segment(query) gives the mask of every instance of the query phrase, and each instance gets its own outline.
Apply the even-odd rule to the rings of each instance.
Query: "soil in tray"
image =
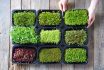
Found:
[[[13,49],[13,53],[12,56],[13,62],[18,63],[32,63],[36,58],[36,49],[32,47],[17,47]]]

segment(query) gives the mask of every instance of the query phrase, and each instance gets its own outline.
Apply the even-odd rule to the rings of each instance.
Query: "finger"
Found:
[[[91,20],[89,18],[88,23],[87,29],[88,28],[89,28],[91,24],[90,25]]]
[[[92,18],[92,19],[88,21],[88,25],[87,28],[89,28],[93,23],[95,19],[95,17]]]
[[[91,24],[88,24],[87,28],[88,28],[93,24],[89,23]]]
[[[59,7],[61,11],[63,11],[63,7],[61,2],[59,2]]]
[[[63,11],[65,11],[66,10],[68,5],[65,3],[63,5]]]

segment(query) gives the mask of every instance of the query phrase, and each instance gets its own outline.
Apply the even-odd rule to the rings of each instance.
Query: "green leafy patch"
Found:
[[[69,48],[65,50],[65,62],[86,62],[87,58],[86,54],[87,54],[86,50],[82,48]]]
[[[61,50],[58,48],[44,48],[46,49],[42,49],[39,54],[39,61],[43,63],[46,62],[60,62],[61,60]]]
[[[65,36],[65,40],[66,44],[70,44],[69,45],[73,44],[77,44],[81,46],[83,45],[87,38],[86,30],[85,32],[82,28],[82,30],[74,30],[66,31]]]
[[[60,31],[58,30],[41,30],[40,35],[40,39],[41,43],[51,43],[58,44],[60,40]]]
[[[88,14],[87,10],[83,9],[77,9],[79,10],[74,9],[76,10],[69,10],[65,12],[65,24],[68,25],[86,25],[88,21]]]
[[[59,25],[60,21],[61,23],[60,13],[58,12],[43,12],[39,14],[39,21],[40,25]]]
[[[11,32],[12,39],[14,43],[24,44],[31,43],[37,43],[38,39],[38,37],[35,31],[34,32],[34,27],[20,27],[17,26],[13,27],[13,28]]]
[[[14,20],[14,25],[19,26],[33,26],[34,25],[36,16],[34,12],[30,11],[26,12],[28,11],[25,11],[21,12],[17,12],[16,14],[16,11],[13,15],[13,20],[14,18],[13,22]]]

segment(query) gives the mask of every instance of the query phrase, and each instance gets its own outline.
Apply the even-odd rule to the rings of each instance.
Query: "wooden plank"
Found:
[[[2,26],[0,24],[0,35],[2,32]],[[1,17],[0,20],[1,22]]]
[[[91,1],[92,0],[85,0],[85,8],[88,9],[90,5]]]
[[[9,70],[21,70],[21,65],[13,64],[12,63],[12,45],[13,47],[12,42],[10,38],[10,48],[9,57],[10,55],[9,59],[10,57],[9,62],[10,60],[9,65]],[[19,10],[21,9],[21,0],[11,0],[11,4],[10,2],[11,6],[11,19],[9,19],[12,20],[12,12],[14,10],[20,9]],[[11,25],[12,23],[12,21],[11,21]]]
[[[60,64],[51,64],[48,66],[48,70],[62,70],[62,65]]]
[[[100,70],[100,63],[101,62],[99,57],[100,57],[100,42],[99,41],[101,40],[99,39],[100,37],[99,33],[100,33],[100,25],[99,25],[100,24],[100,16],[99,13],[100,12],[99,9],[100,9],[100,5],[99,4],[97,5],[97,11],[96,12],[97,12],[96,19],[94,24],[94,27],[95,29],[94,29],[94,70]],[[100,2],[99,2],[100,3]],[[96,35],[95,35],[96,34]]]
[[[74,69],[75,70],[84,70],[85,66],[86,65],[79,64],[75,64]]]
[[[94,27],[92,25],[92,27],[88,29],[88,33],[89,35],[88,40],[89,38],[88,42],[89,40],[88,49],[88,64],[85,65],[85,69],[83,70],[93,70],[94,64]]]
[[[76,9],[85,8],[85,0],[75,0],[75,7]]]
[[[42,9],[49,9],[49,0],[31,0],[31,9],[37,9],[35,10]]]
[[[100,0],[98,6],[97,4],[98,8],[97,6],[97,12],[96,21],[94,25],[95,30],[94,31],[94,40],[95,38],[94,43],[94,70],[104,70],[104,53],[103,55],[104,51],[104,47],[103,49],[104,45],[104,31],[101,29],[104,29],[104,23],[103,18],[104,20],[104,15],[103,10],[104,12],[104,7],[102,6],[104,2],[103,0]]]
[[[22,9],[30,9],[31,5],[29,4],[31,4],[31,0],[22,0],[22,4],[21,2],[22,6]]]
[[[9,32],[10,18],[10,0],[0,0],[0,33],[1,31],[0,38],[0,57],[1,55],[0,60],[1,60],[0,65],[0,70],[8,70],[8,66],[9,68],[8,64],[9,50]],[[5,67],[4,68],[4,66],[5,66]]]
[[[36,9],[34,10],[43,9],[49,9],[49,0],[31,0],[31,9]],[[30,65],[30,69],[28,70],[48,70],[48,65]]]
[[[50,2],[49,6],[50,4],[49,8],[54,10],[55,9],[59,9],[59,7],[58,2],[61,0],[50,0]]]
[[[88,58],[88,63],[85,67],[85,70],[93,70],[94,64],[94,26],[90,27],[88,30],[89,37],[88,40],[89,38],[88,42],[89,40],[88,49],[88,56],[89,60]],[[91,1],[91,0],[86,0],[85,7],[87,10],[90,5]]]
[[[74,65],[72,64],[66,64],[62,65],[62,70],[74,70]]]
[[[68,9],[72,9],[75,8],[75,0],[68,0]]]
[[[22,8],[21,5],[21,0],[11,0],[11,11],[17,9],[21,9]]]
[[[33,64],[31,65],[30,66],[30,70],[38,70],[39,69],[39,65],[35,65]]]

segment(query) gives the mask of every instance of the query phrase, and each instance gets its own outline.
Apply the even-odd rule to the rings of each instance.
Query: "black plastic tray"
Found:
[[[49,46],[42,46],[38,48],[38,58],[37,56],[38,59],[37,60],[38,64],[61,64],[62,62],[62,58],[63,52],[61,47],[59,46],[51,46],[47,45]],[[42,49],[45,49],[46,47],[47,49],[50,48],[59,48],[61,51],[61,61],[59,62],[45,62],[43,63],[39,61],[39,54]]]
[[[24,43],[22,44],[13,42],[12,40],[12,43],[14,45],[31,45],[38,46],[39,40],[38,41],[37,39],[38,43]],[[39,29],[35,28],[34,29],[35,33],[36,31],[37,37],[39,34]]]
[[[63,21],[62,16],[62,12],[59,10],[53,10],[43,9],[45,10],[41,9],[39,11],[38,9],[37,16],[37,25],[44,28],[45,27],[51,27],[49,28],[53,27],[57,27],[55,28],[60,27],[61,27],[63,23],[62,22]],[[59,12],[60,14],[61,21],[58,25],[40,25],[38,15],[39,17],[40,12],[41,14],[43,12]]]
[[[61,44],[62,38],[62,34],[61,29],[57,28],[43,28],[43,30],[59,30],[60,32],[60,40],[58,44],[50,43],[41,43],[41,42],[37,45],[41,46],[50,45],[55,45],[60,46]],[[42,29],[39,31],[38,32],[39,35]]]
[[[73,27],[69,28],[63,29],[62,36],[63,34],[62,38],[63,42],[64,45],[69,46],[77,46],[81,47],[80,45],[76,44],[69,44],[71,45],[66,44],[65,39],[65,33],[66,31],[77,30],[82,30],[82,29],[86,32],[87,36],[87,37],[82,46],[83,47],[84,46],[86,46],[87,48],[88,42],[88,30],[87,29],[82,27],[78,28],[79,27],[74,28],[76,27],[72,28]]]
[[[49,46],[51,45],[43,46],[38,46],[36,47],[32,45],[23,45],[25,46],[21,45],[15,45],[14,47],[13,45],[12,56],[14,52],[15,47],[16,48],[28,48],[26,49],[31,48],[35,48],[36,52],[36,56],[33,62],[29,63],[25,62],[17,62],[13,60],[13,59],[12,57],[12,62],[16,64],[87,64],[88,62],[88,48],[86,47],[79,47],[75,46],[77,47],[73,46],[75,47],[71,46],[67,46],[63,48],[62,46],[54,46],[56,45]],[[86,54],[87,58],[86,57],[86,62],[71,62],[69,63],[65,62],[64,58],[65,50],[69,48],[82,48],[86,50]],[[45,48],[59,48],[61,51],[61,61],[59,62],[45,62],[43,63],[39,61],[39,54],[42,48],[43,50]]]
[[[66,25],[65,22],[64,18],[66,10],[64,13],[63,11],[63,20],[65,27],[68,27],[66,28],[71,27],[73,28],[76,27],[74,28],[78,27],[82,27],[87,28],[88,24],[86,22],[86,25]],[[87,9],[80,9],[82,10],[86,10],[88,16],[88,14],[89,14]],[[79,9],[72,9],[68,11],[75,10],[81,10]]]
[[[18,64],[32,64],[36,62],[37,56],[37,46],[29,45],[30,46],[26,45],[14,45],[12,48],[12,62]],[[34,54],[35,54],[34,60],[31,62],[19,62],[14,60],[13,57],[14,52],[16,48],[25,48],[26,49],[30,48],[35,50]]]
[[[63,63],[66,64],[87,64],[88,62],[88,48],[86,47],[76,47],[78,46],[74,47],[76,46],[72,47],[74,46],[68,47],[68,46],[64,49],[63,54]],[[66,62],[65,60],[64,53],[65,55],[65,50],[69,48],[81,48],[86,50],[86,62]]]
[[[12,61],[13,63],[22,64],[87,64],[88,61],[87,61],[83,63],[76,63],[78,62],[74,63],[66,63],[64,60],[64,56],[63,58],[64,52],[64,50],[67,48],[71,48],[69,47],[76,48],[85,48],[87,51],[87,59],[88,57],[88,51],[87,47],[88,41],[88,31],[86,27],[87,26],[69,26],[65,25],[63,15],[61,11],[60,11],[61,15],[61,17],[62,21],[61,21],[60,25],[54,26],[55,25],[51,26],[40,26],[39,24],[38,17],[39,13],[49,11],[49,12],[56,11],[56,12],[60,10],[57,10],[38,10],[37,12],[34,10],[33,10],[36,15],[36,22],[34,26],[37,33],[39,35],[41,30],[43,29],[44,30],[53,30],[58,29],[61,33],[61,39],[59,43],[57,44],[49,44],[51,43],[41,44],[40,42],[36,44],[16,44],[12,43],[14,44],[13,49],[15,49],[15,47],[20,47],[24,46],[22,47],[27,46],[25,47],[33,46],[31,47],[37,46],[35,47],[37,51],[37,57],[35,61],[32,62],[34,63],[24,63],[20,62],[20,63]],[[58,63],[43,63],[39,62],[38,58],[39,50],[43,48],[51,48],[55,47],[56,47],[61,49],[62,53],[62,60]],[[85,42],[83,46],[79,46],[76,44],[72,45],[68,45],[66,44],[64,39],[65,31],[68,30],[80,30],[83,29],[86,31],[87,35],[87,40]],[[20,11],[25,11],[23,10],[14,10],[12,13]],[[12,27],[13,25],[14,27],[13,20],[12,18],[12,25],[13,23]],[[50,47],[51,45],[52,47]],[[13,54],[13,51],[12,52]]]
[[[34,13],[36,15],[36,10],[31,10],[27,9],[29,10],[13,10],[12,13],[12,26],[15,26],[14,23],[13,15],[18,12],[22,12],[26,11],[26,12],[30,11]],[[36,21],[35,19],[34,26],[36,25]],[[25,27],[27,27],[26,25]],[[36,18],[37,18],[38,17],[36,17]]]

